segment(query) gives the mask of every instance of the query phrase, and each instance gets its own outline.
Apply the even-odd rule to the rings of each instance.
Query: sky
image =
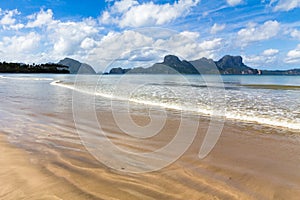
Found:
[[[113,66],[133,67],[161,61],[166,54],[174,54],[185,60],[195,60],[204,57],[218,60],[225,55],[241,55],[245,64],[251,67],[261,69],[283,69],[300,68],[300,0],[201,0],[161,0],[116,0],[88,0],[84,1],[74,0],[11,0],[0,2],[0,61],[28,63],[36,63],[57,62],[67,56],[92,65],[98,71],[104,71]]]

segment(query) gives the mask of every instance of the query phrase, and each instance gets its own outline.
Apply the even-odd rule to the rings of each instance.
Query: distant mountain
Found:
[[[223,57],[218,61],[216,62],[215,63],[219,70],[222,74],[257,74],[259,73],[257,69],[254,69],[247,66],[243,63],[242,58],[241,56],[233,56],[227,55]]]
[[[173,71],[178,72],[176,73],[189,74],[197,74],[197,70],[195,69],[191,63],[185,60],[181,61],[177,56],[172,55],[168,55],[164,57],[164,61],[161,63],[157,63],[152,66],[152,68],[157,69],[161,68],[163,66],[167,66]]]
[[[197,70],[199,72],[202,74],[215,74],[219,73],[219,71],[217,67],[215,62],[211,59],[208,59],[203,57],[203,58],[197,60],[191,61],[190,62]]]
[[[259,70],[251,68],[245,65],[242,60],[242,56],[233,56],[227,55],[222,58],[218,61],[213,61],[212,59],[202,58],[197,60],[191,61],[187,61],[185,60],[181,61],[177,56],[171,55],[166,55],[162,63],[157,63],[148,68],[141,68],[141,67],[130,69],[114,68],[110,70],[110,74],[136,73],[153,74],[173,74],[177,73],[186,74],[218,74],[216,73],[225,74],[258,74]]]
[[[135,68],[128,70],[123,71],[123,72],[136,73],[140,73],[159,74],[173,74],[177,73],[188,74],[197,74],[197,70],[194,68],[192,64],[187,61],[183,60],[184,61],[179,60],[179,58],[173,55],[168,55],[164,57],[164,61],[161,63],[157,63],[152,66],[148,68],[140,68],[142,67]],[[116,69],[112,69],[109,73],[113,73],[115,70]],[[119,68],[119,72],[121,71]]]
[[[95,70],[89,65],[70,58],[64,58],[64,59],[59,61],[58,63],[59,65],[63,65],[69,67],[69,70],[71,74],[96,74]]]

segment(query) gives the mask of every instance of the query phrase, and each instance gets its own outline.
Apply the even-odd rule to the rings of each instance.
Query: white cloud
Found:
[[[254,24],[252,23],[248,24],[247,28],[241,29],[242,30],[238,31],[237,36],[238,45],[243,46],[247,46],[249,43],[259,41],[267,40],[276,36],[278,33],[280,29],[280,23],[278,23],[275,19],[274,21],[270,20],[271,21],[266,21],[264,24],[260,25]]]
[[[214,50],[222,46],[222,39],[220,38],[216,38],[212,40],[208,40],[204,41],[201,43],[199,45],[202,50],[210,50],[208,51]]]
[[[178,34],[181,35],[190,39],[191,40],[197,40],[200,36],[201,35],[197,32],[185,31],[181,32]]]
[[[292,37],[297,39],[300,40],[300,31],[295,29],[295,30],[292,31],[291,34]]]
[[[111,23],[115,23],[115,21],[113,21],[112,17],[111,17],[109,12],[108,11],[104,11],[100,17],[99,19],[100,23],[107,24]]]
[[[0,47],[2,51],[7,52],[23,52],[30,51],[36,48],[38,45],[41,38],[40,35],[34,32],[30,32],[30,33],[21,36],[3,37],[2,41],[0,43]]]
[[[12,10],[8,10],[2,11],[0,8],[0,16],[2,16],[2,18],[0,20],[0,24],[4,30],[18,30],[24,28],[24,24],[19,23],[17,24],[16,25],[17,19],[16,21],[15,16],[22,14],[16,9]]]
[[[164,55],[164,50],[161,50],[149,48],[143,48],[136,51],[133,51],[129,53],[128,54],[129,57],[128,58],[129,61],[137,61],[140,63],[138,64],[143,64],[143,62],[145,63],[144,67],[149,67],[152,63],[153,65],[153,61],[157,61],[160,62],[162,58],[162,55]]]
[[[279,50],[277,49],[267,49],[263,51],[262,55],[267,56],[273,56],[279,53]]]
[[[9,62],[25,62],[30,63],[34,62],[40,58],[37,55],[41,37],[39,34],[34,32],[29,32],[31,33],[24,34],[19,36],[3,37],[1,41],[0,42],[0,52],[1,60]]]
[[[113,13],[122,13],[127,11],[134,6],[135,6],[139,5],[138,1],[134,0],[120,0],[122,1],[117,1],[115,2],[113,7],[112,10]]]
[[[175,54],[185,59],[190,59],[199,58],[203,56],[212,57],[216,55],[220,48],[222,43],[220,38],[199,42],[200,36],[199,32],[185,31],[177,33],[168,29],[148,28],[139,29],[132,31],[116,32],[112,31],[107,34],[103,35],[102,28],[98,22],[92,18],[84,19],[80,21],[63,21],[54,19],[52,10],[42,10],[27,17],[24,17],[23,24],[21,24],[16,21],[9,26],[11,30],[24,28],[24,31],[18,32],[7,32],[8,37],[3,36],[0,40],[0,49],[1,59],[9,61],[37,63],[46,62],[55,62],[67,56],[92,64],[97,69],[101,69],[114,59],[119,58],[129,58],[126,62],[130,61],[139,62],[159,62],[167,52]],[[130,10],[132,7],[144,5],[135,3],[135,1],[127,1],[128,5],[119,6],[115,7],[115,12]],[[174,7],[183,6],[183,2],[187,3],[192,1],[180,1],[173,4],[164,4],[160,5],[152,4],[156,9],[156,6],[169,6]],[[134,51],[139,48],[141,51]]]
[[[216,54],[220,49],[222,45],[222,40],[221,38],[217,38],[210,40],[205,40],[201,42],[198,41],[193,38],[187,37],[184,33],[181,33],[175,34],[168,39],[159,39],[154,43],[154,47],[156,48],[165,49],[172,53],[182,57],[185,59],[190,60],[197,59],[202,57],[215,58]]]
[[[278,58],[279,50],[277,49],[267,49],[258,55],[244,55],[243,57],[246,64],[252,67],[260,67],[273,66],[277,64],[278,62]]]
[[[19,24],[14,24],[9,26],[7,29],[8,29],[18,30],[23,28],[26,26],[24,24],[18,23]]]
[[[163,4],[156,4],[152,2],[139,3],[138,1],[132,0],[123,0],[119,1],[116,1],[111,8],[107,11],[103,12],[100,18],[100,22],[106,24],[116,24],[121,27],[137,27],[158,25],[162,25],[170,22],[189,13],[190,9],[198,4],[200,0],[182,0],[176,1],[172,4],[167,3]]]
[[[101,29],[95,19],[90,18],[79,21],[71,21],[63,22],[59,20],[54,20],[52,10],[48,10],[46,11],[42,10],[37,13],[35,13],[25,18],[25,24],[14,24],[9,26],[5,26],[3,30],[17,30],[22,28],[26,28],[26,32],[8,32],[9,37],[3,37],[0,46],[2,52],[6,52],[1,55],[2,59],[6,58],[7,61],[12,61],[18,58],[20,62],[26,62],[26,60],[30,60],[30,62],[55,62],[66,56],[70,56],[80,58],[85,56],[92,48],[96,46],[95,38],[100,37],[99,29]],[[27,29],[30,32],[27,34]]]
[[[216,33],[221,31],[225,29],[226,25],[224,24],[219,24],[215,23],[211,28],[210,34],[211,33],[212,34],[216,34]]]
[[[289,11],[300,7],[300,0],[279,0],[279,1],[274,8],[274,11]],[[274,1],[271,2],[274,3]]]
[[[300,64],[300,44],[298,44],[298,45],[295,49],[291,50],[288,52],[284,61],[287,63],[295,63]]]
[[[174,54],[175,54],[189,60],[196,59],[203,57],[207,57],[212,58],[216,56],[215,53],[216,52],[220,49],[222,39],[218,38],[210,40],[206,40],[199,43],[199,42],[183,35],[184,34],[180,33],[178,34],[174,34],[173,36],[168,39],[162,40],[163,39],[157,40],[153,45],[157,48],[166,49]]]
[[[52,49],[50,53],[52,57],[60,59],[62,57],[72,55],[77,53],[81,48],[85,50],[92,48],[93,44],[91,42],[93,36],[97,35],[99,31],[98,26],[95,20],[91,18],[85,19],[81,21],[75,22],[70,21],[64,22],[57,20],[53,20],[53,13],[51,9],[49,9],[46,11],[42,10],[38,13],[28,16],[29,21],[26,26],[28,28],[42,27],[42,26],[47,28],[44,34],[48,43],[48,46],[52,46]]]
[[[38,27],[43,26],[49,25],[49,23],[53,22],[53,13],[51,9],[49,9],[46,11],[42,10],[38,13],[33,14],[33,15],[28,16],[28,19],[32,20],[28,22],[27,27],[30,28]]]
[[[0,24],[3,25],[11,25],[15,24],[16,20],[17,19],[12,18],[16,15],[20,14],[17,9],[13,9],[15,10],[9,10],[5,11],[2,13],[0,13],[4,15],[3,16],[0,21]]]
[[[135,67],[144,65],[148,63],[148,66],[156,62],[160,62],[166,54],[174,54],[184,59],[191,60],[203,57],[215,58],[217,53],[222,47],[222,39],[220,38],[199,42],[199,33],[195,32],[184,31],[179,33],[169,32],[170,36],[166,37],[166,33],[159,38],[156,36],[152,38],[152,34],[143,34],[147,32],[144,30],[140,32],[137,30],[130,30],[122,32],[110,32],[98,42],[96,42],[97,46],[92,50],[88,61],[95,66],[101,66],[102,70],[105,67],[115,59],[125,59],[122,64],[126,63],[129,61],[133,61],[139,63],[137,64],[130,63],[131,67]],[[152,32],[154,31],[151,27],[148,32]]]
[[[81,48],[86,49],[93,49],[91,48],[95,47],[96,43],[97,42],[93,39],[89,37],[88,37],[83,40],[82,41],[80,45]]]
[[[96,42],[96,47],[90,51],[91,53],[88,58],[89,62],[93,65],[103,69],[110,63],[114,60],[122,58],[130,52],[134,50],[152,46],[154,42],[152,38],[135,31],[125,31],[121,33],[117,32],[109,32],[108,34],[101,38],[101,40]]]
[[[242,3],[244,1],[240,0],[227,0],[227,3],[231,6],[235,6]]]
[[[92,19],[86,19],[80,22],[65,22],[57,21],[48,26],[48,39],[52,42],[53,46],[53,54],[60,56],[66,56],[74,54],[82,48],[85,49],[91,48],[93,45],[91,42],[92,38],[97,35],[99,31],[97,28],[96,21]]]
[[[244,55],[242,56],[245,64],[251,67],[261,67],[265,65],[265,60],[262,56],[258,55]]]

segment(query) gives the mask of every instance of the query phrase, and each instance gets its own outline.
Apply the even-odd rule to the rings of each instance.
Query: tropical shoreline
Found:
[[[95,91],[92,84],[97,76],[29,75],[10,75],[0,79],[2,86],[0,90],[1,96],[0,117],[1,133],[6,136],[0,137],[2,153],[0,157],[0,182],[4,185],[0,189],[0,199],[159,199],[296,199],[300,194],[300,175],[298,171],[300,160],[300,137],[298,132],[285,128],[266,126],[262,124],[230,120],[225,120],[220,137],[210,153],[203,159],[199,159],[199,152],[209,128],[217,125],[210,117],[182,110],[166,109],[133,103],[129,105],[124,101],[113,100],[91,95],[89,91]],[[157,162],[175,158],[174,163],[161,167],[151,160],[142,164],[134,155],[154,152],[170,143],[178,135],[179,127],[184,133],[176,148],[158,155]],[[148,86],[163,87],[182,91],[199,90],[201,95],[206,91],[201,87],[190,87],[175,77],[151,77]],[[253,92],[254,98],[259,90],[263,94],[268,91],[268,96],[283,97],[283,101],[289,102],[290,97],[298,95],[298,90],[243,89],[224,90],[236,94]],[[88,148],[85,138],[103,142],[105,138],[110,140],[112,144],[128,152],[137,153],[124,157],[118,153],[110,153],[106,147],[96,144],[94,149]],[[140,137],[133,136],[134,131],[125,131],[132,126],[128,122],[128,112],[137,128],[146,127],[151,122],[163,122],[154,128],[159,128],[158,134],[146,135],[146,131],[138,131]],[[236,78],[242,79],[241,83],[253,83],[253,77],[229,77],[229,83],[236,83]],[[132,79],[136,84],[131,91],[138,93],[137,89],[147,78],[143,75],[141,84],[138,78]],[[129,173],[132,166],[139,170],[152,169],[151,173]],[[184,144],[191,145],[183,151],[183,155],[177,158],[177,150]],[[77,77],[79,88],[88,92],[77,92],[72,87]],[[284,85],[291,82],[291,78],[280,78],[279,84]],[[117,76],[110,76],[106,83],[115,85]],[[50,83],[63,83],[72,88],[58,87]],[[282,104],[274,104],[275,108],[266,103],[267,108],[279,109]],[[238,103],[243,102],[248,97],[241,94]],[[292,104],[285,103],[290,107],[298,105],[295,97]],[[94,112],[97,121],[89,121]],[[130,86],[131,82],[126,82],[122,86]],[[279,79],[269,79],[270,84]],[[203,84],[196,79],[196,86]],[[158,90],[159,94],[164,95],[164,90]],[[187,77],[193,85],[193,77]],[[186,143],[186,139],[191,139],[192,143]],[[296,124],[298,118],[291,118]],[[97,157],[97,152],[104,156]],[[289,93],[288,100],[284,97]],[[252,103],[249,108],[255,108]],[[121,87],[120,93],[125,90]]]
[[[180,199],[184,198],[195,199],[203,198],[208,199],[278,199],[282,198],[297,199],[300,193],[300,175],[296,173],[300,162],[299,152],[300,148],[300,140],[298,135],[292,134],[288,136],[276,133],[276,129],[259,126],[255,128],[241,124],[226,122],[222,135],[212,152],[203,160],[198,159],[198,152],[208,123],[205,119],[201,119],[197,135],[192,145],[178,161],[158,171],[148,173],[134,174],[113,170],[93,158],[80,143],[70,143],[61,138],[66,133],[48,132],[48,142],[35,142],[31,140],[20,143],[12,142],[20,148],[14,147],[1,137],[2,156],[1,161],[1,173],[0,182],[5,182],[6,187],[1,189],[1,198],[12,199],[23,197],[34,199],[38,197],[57,198],[92,199],[104,199],[108,198],[125,199],[152,199],[163,198]],[[102,127],[114,137],[114,142],[124,147],[126,139],[111,120],[113,114],[100,112],[99,115],[107,117]],[[158,136],[159,141],[167,141],[180,121],[177,117],[170,115],[162,135]],[[70,127],[70,134],[79,137],[71,130],[75,130],[71,122],[70,116],[61,116],[64,122],[69,121],[66,127]],[[16,183],[20,180],[13,177],[18,177],[22,180],[27,180],[23,186],[16,189]],[[133,119],[145,124],[146,117],[135,115]],[[139,148],[143,151],[148,148],[157,148],[148,144]],[[133,147],[136,142],[126,144]],[[35,186],[43,182],[41,188]],[[49,112],[49,117],[54,117]],[[58,145],[53,147],[52,143]]]

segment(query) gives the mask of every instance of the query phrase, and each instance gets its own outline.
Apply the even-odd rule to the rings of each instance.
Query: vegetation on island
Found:
[[[93,68],[89,65],[70,58],[65,58],[57,63],[35,64],[30,64],[16,63],[0,62],[0,73],[45,73],[64,74],[95,74],[95,72]]]
[[[41,64],[30,64],[14,63],[0,62],[0,73],[47,73],[64,74],[68,74],[69,72],[68,67],[63,65],[53,63]]]

